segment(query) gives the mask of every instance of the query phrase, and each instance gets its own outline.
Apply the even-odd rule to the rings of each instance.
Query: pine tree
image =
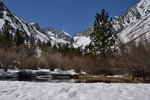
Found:
[[[46,44],[46,47],[51,47],[51,42],[49,40]]]
[[[29,46],[30,44],[29,49],[29,56],[33,56],[36,55],[36,46],[37,48],[36,43],[35,34],[33,33],[31,33],[29,39],[30,43]]]
[[[91,39],[92,41],[90,45],[90,50],[89,48],[90,55],[91,53],[95,56],[104,57],[109,53],[110,53],[115,46],[116,38],[117,38],[115,33],[112,32],[112,27],[111,20],[109,20],[109,16],[108,13],[106,13],[104,9],[100,12],[102,13],[100,14],[97,13],[95,19],[94,26],[94,30],[91,35]]]
[[[53,54],[55,51],[56,53],[58,49],[56,45],[53,45]]]
[[[59,44],[58,47],[59,45],[59,50],[58,51],[62,54],[64,55],[62,56],[66,56],[69,50],[68,51],[69,47],[69,44],[68,43],[63,45]]]
[[[24,40],[25,40],[23,36],[21,35],[24,35],[20,33],[23,33],[17,29],[15,34],[14,37],[14,41],[17,48],[17,52],[18,52],[18,48],[19,46],[24,44]]]
[[[13,37],[11,32],[12,28],[9,24],[9,21],[5,20],[5,23],[2,29],[1,42],[2,47],[4,47],[6,49],[12,46],[13,42]]]

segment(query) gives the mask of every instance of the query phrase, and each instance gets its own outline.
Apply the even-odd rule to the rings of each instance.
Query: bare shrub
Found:
[[[0,60],[1,66],[6,72],[7,70],[7,69],[12,67],[13,63],[14,62],[16,58],[14,49],[12,48],[7,49],[7,51],[5,51],[2,47],[0,50]]]
[[[24,67],[22,68],[27,69],[37,69],[39,64],[38,58],[34,56],[31,56],[29,57],[23,62],[24,64],[23,63]]]
[[[53,53],[51,48],[49,48],[44,52],[42,53],[42,57],[44,60],[46,64],[47,62],[46,66],[47,64],[47,68],[51,69],[49,70],[54,70],[56,68],[61,68],[61,66],[63,62],[62,63],[63,59],[62,61],[62,55],[61,54],[57,52]]]

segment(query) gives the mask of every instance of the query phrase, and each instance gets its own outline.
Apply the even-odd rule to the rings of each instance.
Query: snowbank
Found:
[[[80,84],[70,83],[72,84],[66,83],[58,83],[60,84],[54,83],[46,83],[22,82],[18,82],[0,81],[0,100],[149,100],[150,98],[150,84],[107,84],[103,83],[87,84]]]
[[[13,72],[6,72],[2,70],[4,69],[0,69],[0,78],[13,78],[18,77],[18,76],[15,71],[11,70]]]
[[[0,70],[0,77],[5,78],[5,77],[9,77],[10,75],[11,74],[4,72],[6,71]]]
[[[73,70],[63,71],[60,69],[55,69],[55,70],[50,72],[50,74],[55,74],[68,75],[75,75],[79,73],[77,73]]]
[[[77,73],[73,70],[65,71],[60,70],[62,69],[55,69],[55,71],[51,71],[48,69],[44,69],[32,70],[28,69],[22,70],[10,70],[9,68],[8,72],[3,71],[3,69],[0,69],[0,78],[7,78],[8,77],[12,78],[16,77],[14,78],[18,77],[18,74],[22,75],[23,74],[24,75],[33,77],[33,76],[48,75],[75,75],[79,74]]]

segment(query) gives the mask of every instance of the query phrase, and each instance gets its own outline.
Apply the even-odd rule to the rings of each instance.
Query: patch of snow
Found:
[[[73,70],[65,71],[60,70],[62,69],[55,69],[55,70],[50,72],[50,74],[54,74],[65,75],[74,75],[79,74],[77,73]]]
[[[37,55],[37,57],[41,57],[41,55],[42,51],[38,48],[36,49]]]
[[[71,42],[58,38],[54,37],[55,36],[50,36],[51,40],[52,39],[51,43],[52,41],[52,45],[57,45],[55,44],[61,43],[66,44]]]
[[[50,72],[50,69],[44,69],[38,68],[37,72],[38,71],[41,71]]]
[[[54,69],[54,72],[59,72],[63,70],[60,69]]]
[[[63,33],[70,37],[72,36],[63,30],[62,31]]]
[[[43,41],[47,42],[49,39],[46,35],[42,33],[35,29],[34,29],[37,34],[36,33],[36,38],[40,40],[41,42],[45,42]]]
[[[10,74],[2,70],[0,70],[0,78],[3,78],[11,76],[10,75]]]
[[[123,78],[129,76],[128,74],[122,74],[124,75],[120,75],[108,76],[106,77],[112,77],[119,78]]]
[[[75,72],[76,71],[72,69],[72,70],[65,71],[72,75],[78,74]]]
[[[34,25],[36,23],[31,23],[29,24]]]
[[[5,23],[4,19],[0,19],[0,28],[2,28]]]
[[[15,78],[19,76],[16,74],[18,72],[13,70],[8,70],[8,72],[6,72],[2,69],[0,69],[0,78],[9,78],[7,77],[11,78]]]
[[[81,71],[80,74],[82,75],[86,75],[87,73],[83,71]]]
[[[74,40],[73,46],[76,48],[80,47],[85,48],[85,46],[90,44],[91,42],[90,35],[89,37],[83,36],[76,36],[75,35]]]
[[[99,76],[94,76],[92,77],[97,78]]]
[[[7,72],[12,73],[16,73],[21,70],[15,69],[8,69]]]

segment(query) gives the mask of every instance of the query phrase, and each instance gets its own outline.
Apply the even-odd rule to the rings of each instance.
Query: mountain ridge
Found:
[[[76,48],[80,47],[83,48],[91,42],[90,35],[91,34],[93,30],[93,26],[90,27],[85,30],[85,31],[71,35],[67,33],[63,30],[54,30],[54,29],[49,27],[45,28],[41,28],[39,24],[37,23],[28,23],[19,17],[18,17],[14,14],[1,2],[0,3],[0,20],[1,24],[0,25],[0,29],[2,30],[4,24],[8,21],[10,25],[11,25],[13,29],[12,34],[14,34],[15,30],[18,29],[26,33],[26,35],[30,36],[32,32],[34,34],[35,34],[36,39],[41,41],[42,42],[51,41],[52,46],[53,45],[62,44],[69,44]],[[129,9],[127,13],[123,16],[117,16],[113,18],[113,26],[115,31],[118,35],[121,42],[126,44],[131,42],[133,40],[138,41],[143,38],[148,38],[150,37],[149,32],[150,22],[149,24],[150,18],[149,19],[150,13],[150,0],[141,0],[141,1]]]
[[[141,1],[137,3],[137,4],[130,8],[124,16],[115,16],[112,21],[114,30],[117,34],[119,38],[120,42],[127,45],[132,42],[137,42],[142,41],[146,39],[149,40],[150,36],[149,31],[150,33],[150,22],[149,24],[150,20],[150,0],[141,0]],[[91,30],[90,32],[86,31],[85,32],[84,34],[89,34],[87,35],[82,35],[87,37],[86,38],[91,34]],[[76,41],[76,44],[80,43],[80,41]],[[90,40],[86,41],[87,44],[85,45],[89,45],[88,44],[87,42],[91,40],[89,39]],[[81,36],[80,38],[82,38]],[[78,40],[80,40],[79,38]]]

